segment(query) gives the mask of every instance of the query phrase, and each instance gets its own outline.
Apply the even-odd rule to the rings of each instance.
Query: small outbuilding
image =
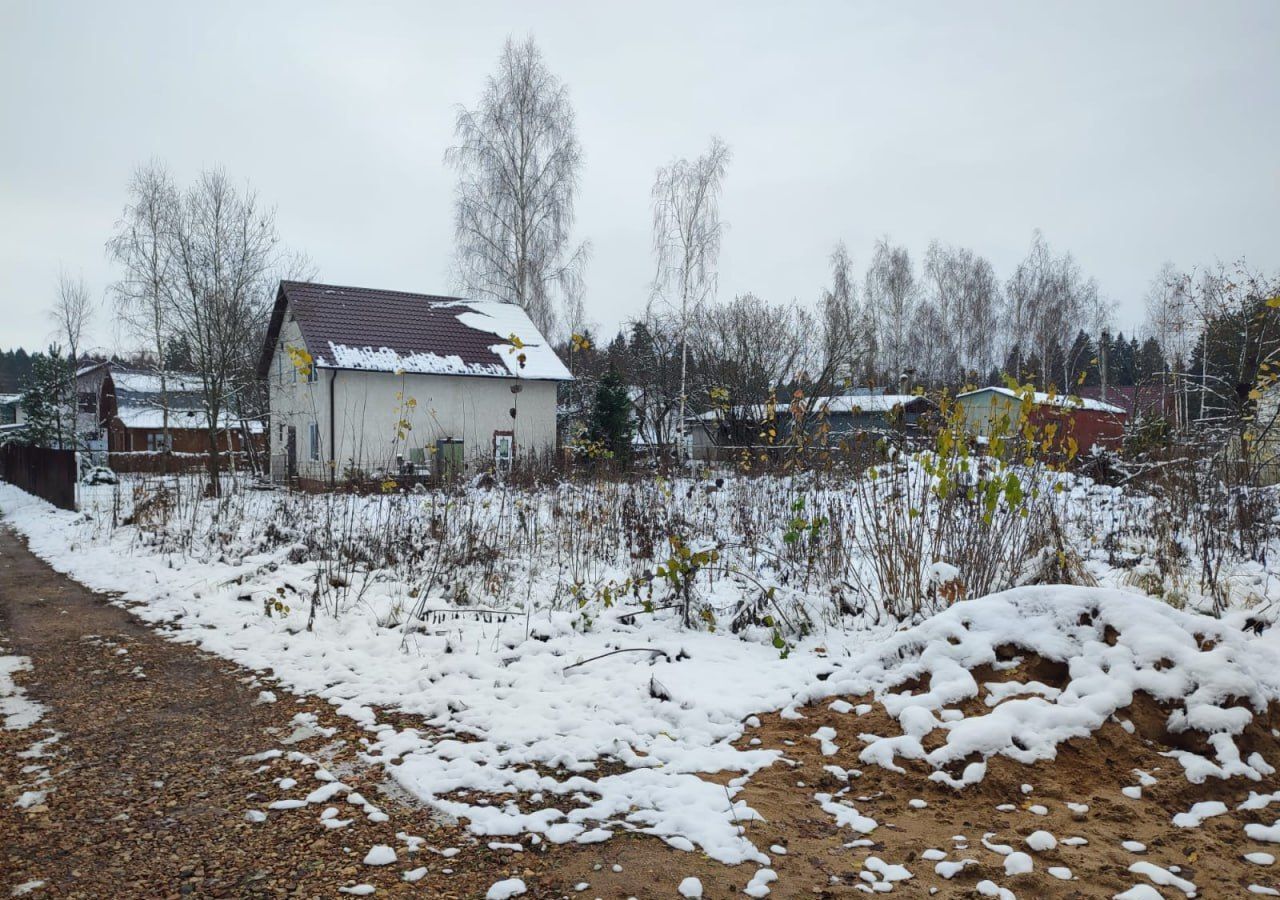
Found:
[[[806,419],[806,433],[815,430],[821,425],[825,430],[826,443],[833,446],[846,439],[861,434],[917,430],[921,416],[936,408],[926,397],[912,394],[884,394],[860,388],[858,393],[805,399],[801,403]],[[771,411],[763,404],[734,407],[728,410],[711,410],[692,418],[690,432],[692,456],[696,459],[719,459],[728,451],[754,446],[762,442],[761,432],[767,424],[775,433],[767,443],[777,446],[790,445],[794,424],[791,405],[780,401]]]
[[[1054,443],[1064,446],[1069,438],[1073,438],[1082,453],[1093,448],[1116,449],[1123,440],[1127,414],[1124,409],[1102,401],[1073,396],[1035,392],[1031,397],[1030,423],[1039,429],[1051,423],[1058,424]],[[1006,387],[991,386],[957,395],[956,401],[963,410],[966,426],[972,433],[980,437],[989,437],[1001,428],[1010,428],[1017,423],[1023,401],[1022,395]]]
[[[505,469],[516,460],[552,455],[557,443],[557,386],[573,377],[522,309],[514,304],[423,294],[283,280],[279,287],[257,373],[268,387],[270,467],[272,477],[330,484],[386,473],[438,476],[487,468]]]

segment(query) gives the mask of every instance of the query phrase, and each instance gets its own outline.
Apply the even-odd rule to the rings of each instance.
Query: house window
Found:
[[[514,450],[514,434],[509,431],[495,431],[493,438],[494,457],[495,469],[500,472],[510,471]]]
[[[148,432],[146,436],[146,449],[150,452],[160,452],[168,449],[163,432]]]
[[[307,383],[314,383],[318,381],[318,371],[317,367],[313,361],[308,367],[307,378]]]
[[[309,434],[309,456],[310,460],[318,462],[321,458],[320,435],[320,430],[318,424],[314,422],[309,424],[308,430]]]

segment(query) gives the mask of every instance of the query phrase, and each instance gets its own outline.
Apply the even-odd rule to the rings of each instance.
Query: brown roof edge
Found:
[[[264,380],[269,376],[271,363],[274,353],[274,348],[279,336],[287,301],[284,288],[286,282],[281,281],[277,289],[277,293],[257,369],[258,380]]]

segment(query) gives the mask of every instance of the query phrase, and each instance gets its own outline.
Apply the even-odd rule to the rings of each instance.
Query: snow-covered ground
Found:
[[[551,842],[597,842],[625,829],[645,832],[727,863],[750,862],[770,873],[771,848],[754,846],[740,826],[758,815],[737,797],[750,775],[779,759],[779,750],[734,747],[756,714],[841,695],[875,694],[902,729],[900,735],[815,734],[832,746],[857,740],[864,764],[896,768],[902,759],[925,760],[940,781],[957,786],[982,779],[988,758],[999,753],[1026,762],[1051,758],[1061,741],[1090,734],[1142,691],[1170,705],[1169,729],[1214,732],[1214,755],[1180,758],[1187,778],[1256,776],[1272,763],[1238,754],[1232,738],[1280,694],[1280,646],[1269,628],[1258,634],[1239,626],[1280,599],[1276,574],[1257,562],[1233,561],[1224,574],[1234,606],[1221,621],[1148,598],[1135,585],[1155,564],[1116,523],[1142,516],[1141,500],[1082,482],[1067,485],[1066,500],[1082,513],[1065,524],[1092,587],[1018,587],[903,624],[849,585],[866,560],[852,559],[856,522],[837,488],[826,495],[785,479],[729,480],[729,484],[654,482],[626,496],[573,486],[530,492],[482,489],[394,498],[316,497],[238,490],[226,501],[199,501],[178,481],[162,515],[139,507],[139,525],[122,525],[136,504],[129,485],[86,489],[84,513],[66,513],[0,484],[0,511],[54,567],[93,588],[118,593],[134,612],[180,639],[272,675],[292,690],[323,697],[369,730],[368,756],[405,789],[488,837],[536,834]],[[1070,665],[1066,687],[977,683],[973,669],[1003,664],[996,650],[1010,646]],[[819,808],[858,831],[877,827],[837,797],[818,795]],[[397,728],[379,717],[388,708],[420,717],[430,728]],[[681,623],[682,573],[691,570],[693,627]],[[1211,602],[1183,585],[1177,601],[1193,609]],[[965,717],[957,706],[977,697],[989,712]],[[927,576],[946,582],[956,570],[940,559]],[[727,789],[698,775],[732,772]],[[923,738],[940,729],[946,740],[926,752]],[[756,897],[768,893],[769,875],[759,874]],[[881,876],[886,885],[899,873],[890,861]]]

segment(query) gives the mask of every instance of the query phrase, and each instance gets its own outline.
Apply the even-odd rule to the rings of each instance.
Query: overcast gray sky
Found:
[[[85,277],[98,296],[114,276],[102,249],[123,204],[130,170],[148,157],[163,159],[182,182],[218,164],[277,206],[283,240],[313,257],[324,281],[438,293],[449,289],[453,173],[442,164],[457,104],[475,101],[507,35],[534,34],[550,66],[570,87],[585,155],[576,232],[595,248],[587,273],[588,315],[609,331],[642,308],[651,276],[649,191],[656,167],[677,155],[697,155],[715,132],[734,149],[721,211],[730,224],[721,257],[720,298],[749,290],[769,299],[814,299],[827,276],[827,257],[836,239],[846,240],[861,270],[878,235],[908,245],[917,261],[931,239],[972,246],[1007,276],[1039,226],[1055,249],[1069,249],[1120,305],[1120,325],[1136,325],[1147,284],[1166,258],[1182,266],[1246,256],[1256,266],[1275,269],[1280,252],[1280,2],[663,3],[84,3],[0,0],[0,347],[41,345],[52,333],[46,314],[60,267]],[[115,347],[109,313],[98,314],[91,344]]]

